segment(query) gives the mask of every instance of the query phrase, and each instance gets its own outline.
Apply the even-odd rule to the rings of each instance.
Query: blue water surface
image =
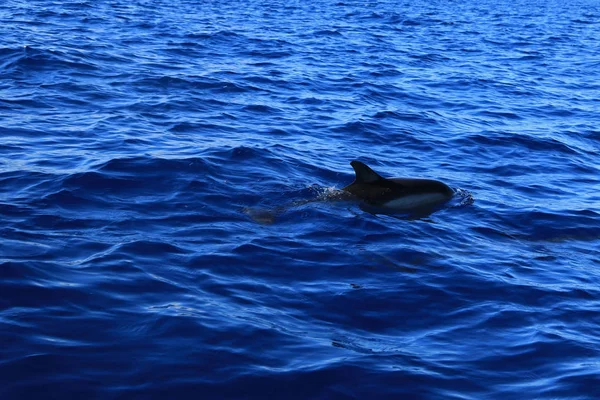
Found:
[[[600,398],[600,5],[597,0],[336,1],[6,0],[0,6],[0,399],[465,399]],[[444,181],[461,197],[429,216],[410,218],[365,212],[357,201],[340,201],[331,195],[353,180],[352,159],[360,159],[385,176],[427,177]]]

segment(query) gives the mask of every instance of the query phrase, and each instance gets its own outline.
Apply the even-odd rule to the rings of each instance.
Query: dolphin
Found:
[[[430,211],[445,203],[453,197],[455,191],[445,184],[439,181],[427,179],[401,178],[384,178],[360,161],[355,160],[350,163],[355,172],[355,180],[349,185],[341,189],[360,199],[367,205],[379,209],[403,212]]]

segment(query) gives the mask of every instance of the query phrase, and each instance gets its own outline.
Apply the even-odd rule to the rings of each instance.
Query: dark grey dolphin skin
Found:
[[[384,178],[360,161],[355,160],[350,163],[354,170],[356,175],[354,182],[343,188],[343,190],[361,199],[368,205],[396,211],[409,211],[435,208],[443,204],[452,198],[454,191],[448,186],[440,181],[425,179],[399,178]]]

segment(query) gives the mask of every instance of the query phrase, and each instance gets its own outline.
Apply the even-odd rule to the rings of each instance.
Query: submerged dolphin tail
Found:
[[[379,181],[385,179],[382,177],[365,164],[356,160],[354,160],[350,163],[354,170],[356,175],[354,183],[371,183]]]

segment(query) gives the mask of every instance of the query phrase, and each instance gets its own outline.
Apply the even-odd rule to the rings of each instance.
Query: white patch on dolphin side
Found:
[[[397,210],[407,210],[436,205],[448,200],[448,196],[443,194],[437,193],[431,193],[427,194],[409,195],[403,196],[385,203],[382,206],[386,208]]]

